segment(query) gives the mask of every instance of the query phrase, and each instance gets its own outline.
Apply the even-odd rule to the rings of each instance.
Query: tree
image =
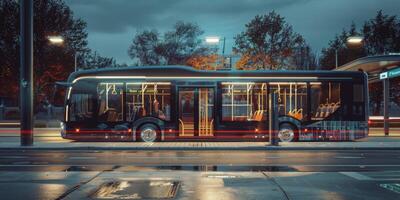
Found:
[[[187,65],[191,66],[196,69],[203,70],[213,70],[217,68],[218,67],[217,62],[220,57],[216,54],[213,54],[209,55],[196,55],[189,58],[186,62]]]
[[[161,38],[156,30],[146,30],[136,33],[128,50],[129,55],[133,60],[137,59],[141,65],[182,65],[187,64],[189,59],[193,57],[198,57],[202,55],[208,55],[214,51],[201,45],[201,40],[198,38],[204,33],[197,24],[181,22],[179,21],[174,25],[173,30],[165,32]]]
[[[382,10],[379,10],[375,18],[370,20],[365,23],[362,29],[365,38],[365,42],[364,49],[368,55],[373,55],[386,54],[392,52],[400,52],[400,20],[395,16],[391,16],[383,14]]]
[[[304,43],[303,43],[294,49],[291,63],[293,63],[293,67],[298,70],[315,70],[318,64],[316,55],[312,52],[312,50],[310,46]]]
[[[56,81],[65,80],[70,72],[74,71],[74,58],[75,52],[79,52],[83,53],[88,52],[87,42],[86,23],[80,19],[75,19],[72,12],[66,4],[61,0],[34,0],[34,71],[34,86],[35,102],[40,101],[47,97],[51,96],[52,83]],[[0,5],[0,84],[3,88],[0,91],[0,96],[6,96],[18,99],[19,75],[19,47],[18,43],[19,31],[19,6],[16,0],[1,0]],[[63,45],[59,46],[55,46],[50,44],[47,37],[52,35],[61,35],[65,41]]]
[[[159,36],[158,32],[155,30],[145,30],[142,32],[138,32],[135,36],[132,43],[129,48],[128,51],[129,56],[133,59],[137,59],[144,65],[156,65],[160,63],[161,56],[159,54],[158,49],[160,45]]]
[[[340,35],[336,35],[334,39],[329,42],[328,47],[322,50],[321,65],[325,69],[332,69],[335,65],[335,50],[338,50],[338,64],[339,66],[361,57],[368,56],[386,54],[392,52],[400,52],[400,20],[395,16],[384,15],[382,11],[378,11],[374,18],[365,22],[362,28],[358,31],[354,22],[351,26],[348,31],[345,28]],[[350,46],[346,43],[348,37],[360,35],[364,36],[363,44],[360,46]]]
[[[235,37],[235,41],[234,52],[239,53],[243,56],[241,58],[237,64],[238,68],[265,69],[278,69],[287,68],[293,64],[291,61],[294,54],[295,49],[302,46],[306,46],[305,41],[301,35],[294,32],[292,26],[287,23],[283,17],[282,17],[274,11],[264,15],[258,15],[246,25],[246,30]]]
[[[349,30],[343,29],[341,34],[335,36],[335,39],[330,41],[327,48],[322,49],[322,55],[320,61],[321,65],[321,69],[328,70],[334,69],[336,66],[336,51],[338,58],[338,66],[340,66],[358,58],[362,57],[366,55],[364,49],[360,46],[354,45],[350,45],[347,43],[347,39],[352,36],[359,36],[362,34],[357,30],[354,21],[351,25]]]
[[[204,54],[209,50],[201,45],[201,40],[198,38],[204,33],[197,24],[180,22],[177,22],[174,26],[174,30],[164,33],[164,41],[160,44],[159,49],[160,54],[163,58],[165,63],[168,65],[181,64],[185,64],[188,59],[193,56]]]
[[[118,66],[115,61],[114,58],[104,57],[100,56],[96,51],[92,52],[91,52],[84,55],[84,63],[81,68],[86,69],[94,69],[110,67],[118,67]]]

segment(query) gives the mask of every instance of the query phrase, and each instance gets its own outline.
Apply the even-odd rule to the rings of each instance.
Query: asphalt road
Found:
[[[334,151],[330,150],[298,151],[213,151],[209,150],[195,151],[89,151],[3,150],[0,153],[0,196],[4,199],[101,199],[113,197],[114,199],[132,197],[144,199],[153,199],[163,194],[171,194],[169,189],[164,189],[173,182],[178,184],[176,191],[171,199],[219,199],[223,200],[260,199],[363,199],[400,199],[400,151],[364,150],[353,151],[349,150]],[[96,197],[97,191],[109,196],[104,198]]]
[[[324,171],[379,171],[400,169],[400,151],[366,150],[356,150],[358,151],[345,150],[335,151],[335,150],[287,151],[214,151],[209,150],[201,151],[100,151],[55,151],[33,150],[21,151],[23,150],[2,150],[0,153],[0,170],[4,171],[15,170],[42,169],[67,169],[72,166],[78,170],[84,167],[86,171],[103,169],[106,170],[111,168],[128,170],[131,166],[176,169],[186,169],[201,170],[201,169],[221,171],[257,171],[261,170],[274,171],[309,171],[313,172]]]

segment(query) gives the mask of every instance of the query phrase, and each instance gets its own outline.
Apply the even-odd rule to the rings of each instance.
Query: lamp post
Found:
[[[217,45],[219,44],[221,39],[219,38],[221,37],[215,36],[209,36],[205,38],[205,42],[210,45]],[[223,40],[222,54],[223,62],[223,66],[225,66],[225,42],[226,38],[224,36],[222,40]],[[216,67],[215,65],[215,69],[216,71]]]
[[[21,146],[29,146],[33,145],[33,80],[33,0],[19,0],[20,8],[20,73],[20,111],[21,115],[20,120],[20,142]]]
[[[54,45],[62,45],[64,42],[64,38],[61,36],[49,36],[47,37],[50,43]],[[77,65],[78,51],[75,51],[74,56],[74,70],[76,73],[77,69]]]
[[[348,37],[346,41],[346,44],[351,45],[361,45],[364,39],[362,36],[350,36],[352,37]],[[338,68],[338,48],[336,48],[335,51],[335,67]]]

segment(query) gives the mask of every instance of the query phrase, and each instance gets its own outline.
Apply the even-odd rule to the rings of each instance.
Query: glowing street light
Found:
[[[64,38],[61,36],[49,36],[47,37],[50,43],[55,44],[63,44],[64,42]]]
[[[64,43],[64,38],[61,36],[49,36],[47,37],[50,43],[56,45],[60,45]],[[74,71],[77,71],[77,62],[78,52],[75,52],[74,57]]]
[[[219,45],[221,40],[221,38],[217,36],[208,36],[205,38],[205,42],[210,45]],[[223,36],[222,43],[223,44],[222,51],[223,65],[225,65],[225,42],[226,38],[224,37]],[[214,70],[217,70],[217,66],[215,66]]]
[[[360,36],[353,36],[348,38],[347,39],[347,43],[350,44],[361,44],[364,38]]]
[[[362,45],[362,43],[364,39],[362,36],[352,36],[347,38],[346,43],[350,45]],[[335,49],[335,63],[337,69],[338,67],[338,49]]]
[[[205,39],[206,43],[211,44],[218,44],[220,42],[220,38],[215,36],[209,36],[211,37],[206,37]]]

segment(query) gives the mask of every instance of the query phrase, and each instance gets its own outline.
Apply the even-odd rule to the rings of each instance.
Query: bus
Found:
[[[246,71],[210,71],[198,70],[183,66],[144,66],[134,67],[85,70],[72,73],[63,85],[67,88],[61,134],[63,138],[77,140],[138,141],[146,142],[167,141],[269,141],[268,114],[269,94],[276,93],[278,98],[279,130],[275,130],[281,142],[306,141],[342,141],[359,139],[368,136],[368,104],[367,75],[361,72],[325,71],[272,71],[268,70]]]

